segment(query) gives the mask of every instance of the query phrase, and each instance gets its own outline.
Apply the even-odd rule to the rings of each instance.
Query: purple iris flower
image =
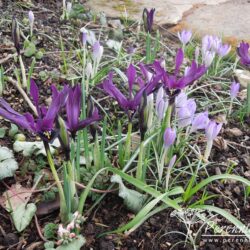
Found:
[[[244,42],[241,42],[239,47],[237,49],[237,54],[239,55],[240,59],[240,61],[243,65],[250,66],[250,61],[249,48],[249,44]]]
[[[155,10],[154,8],[153,8],[149,10],[146,8],[144,8],[143,13],[143,19],[145,31],[151,33],[152,29],[154,16]]]
[[[30,113],[20,114],[11,108],[10,105],[1,98],[0,101],[0,115],[6,119],[19,126],[30,131],[39,135],[43,141],[52,142],[55,138],[57,134],[56,130],[54,128],[54,123],[58,113],[67,96],[68,92],[68,88],[69,87],[65,86],[62,91],[58,92],[54,86],[52,88],[53,96],[52,101],[49,107],[47,108],[43,105],[39,105],[39,95],[38,88],[35,82],[31,79],[30,92],[31,96],[36,107],[38,115],[39,116],[35,119]]]
[[[128,68],[126,73],[128,80],[129,93],[129,97],[127,97],[123,94],[121,92],[114,84],[113,81],[113,73],[111,72],[109,73],[108,78],[104,80],[104,81],[100,86],[106,93],[116,100],[121,108],[128,114],[130,113],[127,111],[136,111],[141,102],[141,99],[144,91],[147,96],[153,92],[160,79],[161,76],[157,75],[153,75],[150,80],[146,81],[146,84],[141,78],[139,82],[138,80],[135,67],[131,64],[130,64]],[[139,84],[139,89],[135,95],[133,95],[133,88],[135,84],[137,80]]]
[[[94,122],[98,121],[102,118],[101,117],[98,113],[98,112],[97,108],[94,108],[92,113],[91,116],[83,120],[79,120],[80,115],[81,111],[81,104],[82,94],[81,90],[80,85],[77,85],[69,89],[69,92],[68,97],[66,103],[66,113],[67,117],[66,122],[67,129],[71,132],[72,137],[74,138],[77,131],[82,129],[89,125],[93,124]]]
[[[191,84],[196,80],[200,78],[203,74],[204,75],[207,69],[204,65],[199,66],[194,60],[191,65],[182,77],[180,74],[180,68],[183,62],[184,58],[184,54],[182,49],[178,49],[175,60],[175,69],[173,74],[170,74],[167,72],[161,67],[159,62],[157,60],[153,65],[155,71],[162,74],[162,80],[163,86],[167,92],[171,92],[173,90],[180,90]]]

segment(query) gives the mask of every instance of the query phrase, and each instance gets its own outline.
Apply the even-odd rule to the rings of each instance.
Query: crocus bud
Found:
[[[89,61],[86,66],[85,72],[88,79],[91,79],[93,76],[93,68],[91,63]]]
[[[231,85],[230,90],[230,96],[232,100],[235,98],[236,98],[240,88],[240,84],[235,82],[234,81]]]
[[[98,63],[99,63],[102,57],[103,53],[103,46],[100,45],[99,41],[96,41],[93,46],[92,56],[93,60],[97,62]]]
[[[185,45],[189,42],[192,36],[192,32],[187,30],[182,30],[184,31],[178,32],[178,37],[182,44]]]
[[[221,44],[218,48],[217,50],[217,54],[221,57],[223,57],[227,55],[230,51],[231,50],[231,46],[228,44],[223,44],[225,45]]]
[[[59,135],[59,140],[64,151],[66,158],[66,160],[69,160],[70,156],[70,152],[69,139],[66,125],[63,119],[59,116],[58,119]]]
[[[15,17],[13,15],[12,24],[12,37],[14,44],[15,47],[18,54],[19,56],[20,54],[20,31],[19,26]]]
[[[210,121],[207,126],[205,131],[207,139],[210,140],[214,140],[216,138],[220,131],[222,127],[222,123],[217,124],[215,121]]]
[[[215,53],[212,51],[205,51],[203,54],[203,62],[207,68],[208,67],[209,67],[213,61],[214,57],[215,57]]]
[[[170,127],[168,129],[167,127],[164,133],[163,140],[164,138],[164,146],[165,148],[169,148],[172,144],[173,145],[174,142],[176,138],[176,132],[173,128],[172,130]]]
[[[34,27],[33,26],[34,20],[34,13],[31,11],[29,11],[28,15],[30,26]]]
[[[168,105],[168,100],[166,95],[165,95],[163,87],[159,88],[159,89],[157,93],[156,100],[156,113],[159,120],[160,121],[164,118]]]
[[[192,122],[191,133],[196,131],[200,129],[205,129],[207,126],[209,122],[208,113],[209,112],[204,112],[197,114],[194,118]]]

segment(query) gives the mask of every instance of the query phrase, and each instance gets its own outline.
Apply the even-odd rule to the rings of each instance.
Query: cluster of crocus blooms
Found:
[[[192,36],[192,32],[188,30],[183,30],[180,32],[178,32],[178,37],[181,42],[183,45],[184,46],[189,43],[189,40],[190,42]]]
[[[214,58],[216,54],[221,58],[225,56],[230,52],[231,48],[232,47],[228,44],[223,44],[222,40],[219,37],[210,35],[207,35],[203,37],[202,42],[202,57],[203,63],[207,66],[205,67],[209,67],[213,61]]]
[[[153,22],[154,17],[155,9],[153,8],[149,10],[146,8],[144,8],[143,13],[143,20],[144,28],[146,32],[150,33],[152,32]]]
[[[81,225],[83,221],[83,217],[77,212],[76,211],[73,215],[73,218],[71,222],[65,227],[64,228],[62,224],[59,225],[57,233],[59,238],[57,245],[65,245],[72,241],[72,240],[76,238],[77,234],[76,233],[79,229],[80,231],[80,225]]]

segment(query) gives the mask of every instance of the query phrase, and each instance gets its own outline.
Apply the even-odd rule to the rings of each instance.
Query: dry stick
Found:
[[[119,189],[105,190],[101,190],[92,188],[90,189],[92,192],[101,193],[108,193],[117,191]],[[86,187],[86,186],[77,182],[75,182],[76,186],[80,188],[85,189]]]
[[[14,57],[16,54],[7,54],[9,55],[4,58],[0,60],[0,65],[5,63],[6,62],[10,59]]]
[[[43,235],[41,231],[40,225],[39,224],[38,219],[36,215],[34,215],[35,221],[36,226],[39,237],[45,242],[49,241],[43,236]]]
[[[7,81],[14,85],[23,97],[24,99],[32,110],[37,117],[38,115],[37,111],[35,107],[31,101],[30,99],[22,88],[23,87],[19,86],[18,82],[11,77],[7,77]]]

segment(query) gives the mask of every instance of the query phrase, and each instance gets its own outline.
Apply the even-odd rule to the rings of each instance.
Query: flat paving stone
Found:
[[[160,25],[167,24],[177,24],[182,18],[184,13],[190,10],[197,5],[217,5],[217,4],[226,2],[229,0],[153,0],[155,1],[149,0],[114,0],[110,1],[104,0],[88,0],[86,4],[93,10],[97,12],[101,12],[101,11],[105,12],[107,16],[112,17],[119,17],[124,16],[126,10],[129,17],[135,20],[141,20],[142,12],[144,8],[155,8],[156,10],[155,22]]]
[[[183,26],[190,29],[194,31],[200,35],[211,34],[215,34],[224,37],[225,39],[250,40],[250,1],[242,1],[239,0],[235,1],[231,1],[227,3],[224,3],[213,6],[203,6],[195,9],[185,16],[182,21]]]

